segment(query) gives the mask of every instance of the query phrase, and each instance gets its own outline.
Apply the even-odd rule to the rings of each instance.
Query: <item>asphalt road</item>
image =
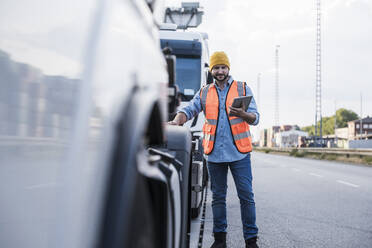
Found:
[[[372,168],[368,167],[341,163],[260,153],[252,153],[253,184],[255,196],[257,215],[257,223],[259,230],[259,247],[264,248],[320,247],[367,248],[372,248]],[[240,217],[240,206],[233,180],[230,173],[227,204],[228,224],[228,248],[244,247],[244,242]],[[212,231],[213,220],[211,208],[211,193],[209,189],[208,195],[204,234],[202,247],[209,248],[213,242]]]

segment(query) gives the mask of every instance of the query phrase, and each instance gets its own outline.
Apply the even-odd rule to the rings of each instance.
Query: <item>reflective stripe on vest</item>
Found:
[[[210,84],[207,85],[203,88],[202,89],[200,95],[201,93],[201,99],[202,109],[205,114],[205,112],[206,100],[209,87],[212,85]]]
[[[215,139],[215,134],[217,129],[218,121],[218,111],[208,111],[213,108],[219,108],[218,94],[216,89],[214,85],[210,84],[202,88],[200,95],[201,99],[202,109],[204,113],[205,117],[205,122],[203,128],[203,149],[205,154],[210,154],[213,150]],[[211,108],[211,103],[213,103],[213,107]]]
[[[203,145],[204,153],[208,155],[213,151],[217,128],[218,124],[219,112],[219,101],[218,92],[215,84],[209,84],[202,89],[200,94],[202,107],[206,120],[203,127]],[[252,149],[251,134],[250,136],[249,125],[245,121],[237,117],[229,116],[227,115],[229,119],[230,128],[234,143],[239,152],[244,153],[249,153]],[[229,106],[231,106],[234,98],[240,96],[245,96],[245,83],[241,82],[233,81],[229,87],[226,100],[226,113],[230,112],[229,111]]]

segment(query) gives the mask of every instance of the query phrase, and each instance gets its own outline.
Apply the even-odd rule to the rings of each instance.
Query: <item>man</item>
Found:
[[[211,248],[222,248],[226,247],[226,231],[227,227],[226,210],[227,172],[230,167],[237,190],[240,201],[243,230],[246,247],[253,248],[258,248],[256,243],[258,230],[256,223],[256,215],[254,197],[252,187],[252,178],[250,154],[252,147],[249,125],[257,125],[259,120],[259,116],[253,96],[247,111],[243,108],[235,108],[231,106],[234,98],[240,96],[247,95],[252,95],[252,91],[245,83],[236,81],[229,75],[230,65],[227,55],[223,52],[215,52],[210,58],[210,70],[215,80],[215,83],[204,86],[194,97],[189,104],[178,112],[173,121],[168,122],[172,125],[181,125],[203,111],[206,119],[203,129],[203,147],[211,181],[211,188],[213,195],[212,207],[213,213],[213,221],[214,225],[213,230],[215,240]]]

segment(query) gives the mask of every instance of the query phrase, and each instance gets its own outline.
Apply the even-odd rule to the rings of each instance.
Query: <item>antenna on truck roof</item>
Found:
[[[172,23],[177,25],[177,29],[183,29],[185,30],[190,27],[197,27],[201,24],[202,20],[202,15],[205,13],[199,5],[199,2],[182,2],[181,8],[170,8],[168,7],[165,12],[165,16],[164,21],[166,23]]]

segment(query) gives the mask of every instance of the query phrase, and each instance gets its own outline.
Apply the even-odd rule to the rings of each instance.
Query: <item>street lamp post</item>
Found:
[[[362,118],[363,120],[362,113],[362,91],[360,94],[360,139],[362,139]]]
[[[280,45],[276,45],[275,54],[275,125],[278,126],[279,126],[279,51]]]

